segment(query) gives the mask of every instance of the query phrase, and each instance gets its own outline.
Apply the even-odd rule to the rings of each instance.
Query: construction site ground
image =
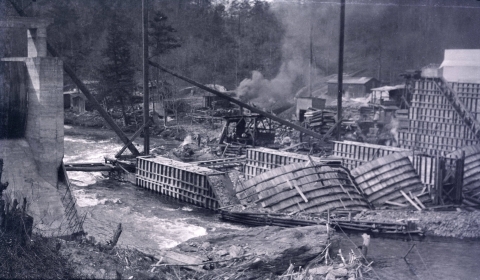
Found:
[[[116,248],[110,252],[101,252],[92,240],[80,239],[76,241],[70,241],[52,240],[60,245],[55,246],[73,269],[75,275],[93,278],[115,278],[120,276],[124,279],[225,279],[221,277],[231,277],[241,279],[275,278],[280,270],[289,271],[288,263],[284,267],[272,269],[269,265],[261,262],[249,255],[248,249],[252,247],[242,240],[237,232],[225,230],[216,233],[184,242],[165,252],[175,252],[182,254],[190,255],[199,253],[208,262],[219,261],[219,263],[198,271],[193,270],[180,266],[167,266],[159,267],[152,272],[152,265],[158,262],[159,258],[144,254],[133,248]],[[480,211],[471,212],[453,208],[448,211],[432,211],[396,210],[371,210],[358,213],[353,219],[384,221],[393,221],[410,220],[416,222],[425,232],[427,236],[480,239]],[[178,159],[174,152],[184,150],[184,146],[190,146],[196,159],[204,160],[218,157],[212,151],[220,131],[219,127],[213,129],[203,124],[169,127],[151,139],[151,146],[153,153],[171,158]],[[111,130],[103,128],[89,128],[72,126],[65,130],[65,135],[84,135],[97,140],[107,140],[118,141],[115,134]],[[322,274],[317,277],[324,277],[329,272],[334,270],[340,273],[337,279],[347,279],[353,270],[342,270],[343,266],[337,257],[334,266],[318,269]],[[267,226],[254,229],[249,227],[244,230],[246,234],[258,231],[268,236],[268,232],[281,230],[276,228]],[[241,172],[235,171],[230,174],[233,184],[238,180],[243,180]],[[237,260],[221,262],[235,256],[241,258]],[[201,141],[199,147],[195,137],[200,134]],[[349,238],[338,233],[340,240]],[[138,138],[136,142],[139,146],[143,138]],[[300,239],[302,234],[292,233]],[[238,206],[238,210],[242,210],[243,206]],[[255,263],[262,264],[255,267]]]

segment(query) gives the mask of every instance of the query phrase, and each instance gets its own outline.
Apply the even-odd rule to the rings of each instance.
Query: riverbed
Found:
[[[108,179],[100,173],[68,172],[80,215],[86,215],[84,230],[98,241],[104,242],[110,239],[119,222],[123,224],[123,231],[118,243],[120,247],[133,247],[150,254],[154,255],[163,249],[172,247],[191,238],[208,234],[215,231],[248,230],[248,227],[226,223],[219,221],[212,211],[179,202],[135,186],[130,183]],[[411,241],[408,235],[400,239],[372,238],[368,256],[374,270],[371,276],[381,279],[480,279],[480,267],[478,263],[480,256],[480,241],[439,238],[422,241]],[[111,132],[66,126],[65,142],[65,162],[102,162],[105,156],[111,157],[123,146]],[[362,242],[360,236],[356,234],[344,235],[340,232],[342,236],[341,248],[344,256]],[[157,139],[156,144],[168,149],[175,147],[181,142]],[[415,242],[414,247],[406,258],[407,262],[403,258]],[[140,151],[140,143],[136,143]]]

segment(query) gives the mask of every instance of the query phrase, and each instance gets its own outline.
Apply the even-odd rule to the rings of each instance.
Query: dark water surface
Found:
[[[119,222],[123,224],[123,231],[119,242],[120,246],[137,248],[151,254],[156,254],[160,249],[172,247],[191,238],[222,230],[240,230],[246,227],[220,222],[211,211],[179,202],[135,186],[129,183],[106,179],[99,173],[68,172],[80,214],[86,214],[84,230],[101,242],[110,239]],[[369,261],[373,261],[374,279],[480,279],[480,241],[470,241],[451,239],[439,239],[416,242],[372,237],[368,254]],[[90,137],[75,133],[68,133],[66,126],[65,149],[65,162],[102,162],[104,156],[112,157],[122,146],[114,135]],[[341,247],[344,257],[348,257],[348,252],[355,247],[352,243],[361,244],[363,239],[357,234],[342,235]],[[179,143],[166,141],[162,144],[167,150],[176,147]],[[407,257],[408,264],[402,259],[414,242],[416,246]],[[77,131],[83,128],[69,128]]]

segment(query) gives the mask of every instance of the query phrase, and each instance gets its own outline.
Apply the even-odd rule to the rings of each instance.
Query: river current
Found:
[[[122,223],[123,231],[117,246],[136,248],[144,252],[155,255],[162,249],[173,247],[191,238],[218,231],[247,229],[243,226],[220,222],[211,211],[180,202],[138,187],[130,183],[107,179],[98,172],[67,172],[72,184],[73,194],[77,201],[77,208],[81,216],[86,215],[84,230],[98,241],[104,242],[112,237],[118,223]],[[395,239],[372,238],[368,255],[374,262],[374,279],[400,279],[480,279],[480,241],[473,241],[446,239],[439,239],[417,242]],[[67,132],[65,138],[65,162],[102,162],[105,156],[112,157],[123,145],[113,136],[106,137],[86,136],[77,133],[73,134]],[[351,249],[362,243],[360,235],[342,235],[341,247],[345,258]],[[179,143],[171,141],[165,141],[164,145],[166,149],[176,147]],[[414,242],[416,244],[406,259],[408,264],[403,258]],[[66,130],[73,129],[80,131],[84,128],[71,128],[66,125]]]

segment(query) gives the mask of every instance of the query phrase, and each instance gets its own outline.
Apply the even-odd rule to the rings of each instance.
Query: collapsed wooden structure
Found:
[[[330,158],[326,159],[288,152],[259,147],[259,148],[247,149],[244,171],[246,180],[252,178],[262,173],[281,166],[288,165],[293,163],[313,161],[317,163],[324,163],[330,165],[341,165],[341,159]]]
[[[423,206],[422,200],[425,202],[430,199],[419,177],[409,159],[410,152],[402,152],[393,154],[373,160],[352,170],[351,173],[359,187],[363,192],[370,203],[374,205],[380,205],[387,204],[401,206],[409,206],[402,204],[407,200],[414,200],[413,205],[417,203]],[[409,196],[404,195],[409,194]]]
[[[225,173],[188,163],[177,161],[162,157],[144,156],[137,158],[136,184],[144,188],[199,206],[211,209],[215,209],[237,203],[235,196],[232,192],[233,188],[232,184],[226,173]]]
[[[477,178],[480,163],[477,163],[480,140],[480,107],[478,103],[480,91],[480,84],[471,82],[449,82],[439,75],[437,70],[433,74],[424,72],[422,77],[407,81],[414,86],[409,93],[411,97],[408,112],[408,127],[404,129],[400,128],[398,136],[399,148],[367,144],[349,141],[335,142],[334,155],[344,159],[344,165],[351,170],[365,164],[374,169],[373,164],[379,158],[388,157],[392,154],[410,151],[408,158],[416,173],[426,189],[422,194],[428,193],[434,204],[445,204],[452,203],[456,205],[463,203],[469,207],[480,207],[479,195],[480,191],[480,182]],[[383,178],[390,181],[396,176],[397,171],[392,170],[390,178]],[[415,199],[410,195],[410,199]]]
[[[340,167],[334,167],[324,164],[318,164],[314,162],[300,162],[273,169],[249,180],[240,185],[240,190],[237,186],[237,196],[242,202],[247,203],[254,202],[272,211],[291,212],[318,213],[331,209],[368,209],[368,204],[355,185],[347,171]]]

